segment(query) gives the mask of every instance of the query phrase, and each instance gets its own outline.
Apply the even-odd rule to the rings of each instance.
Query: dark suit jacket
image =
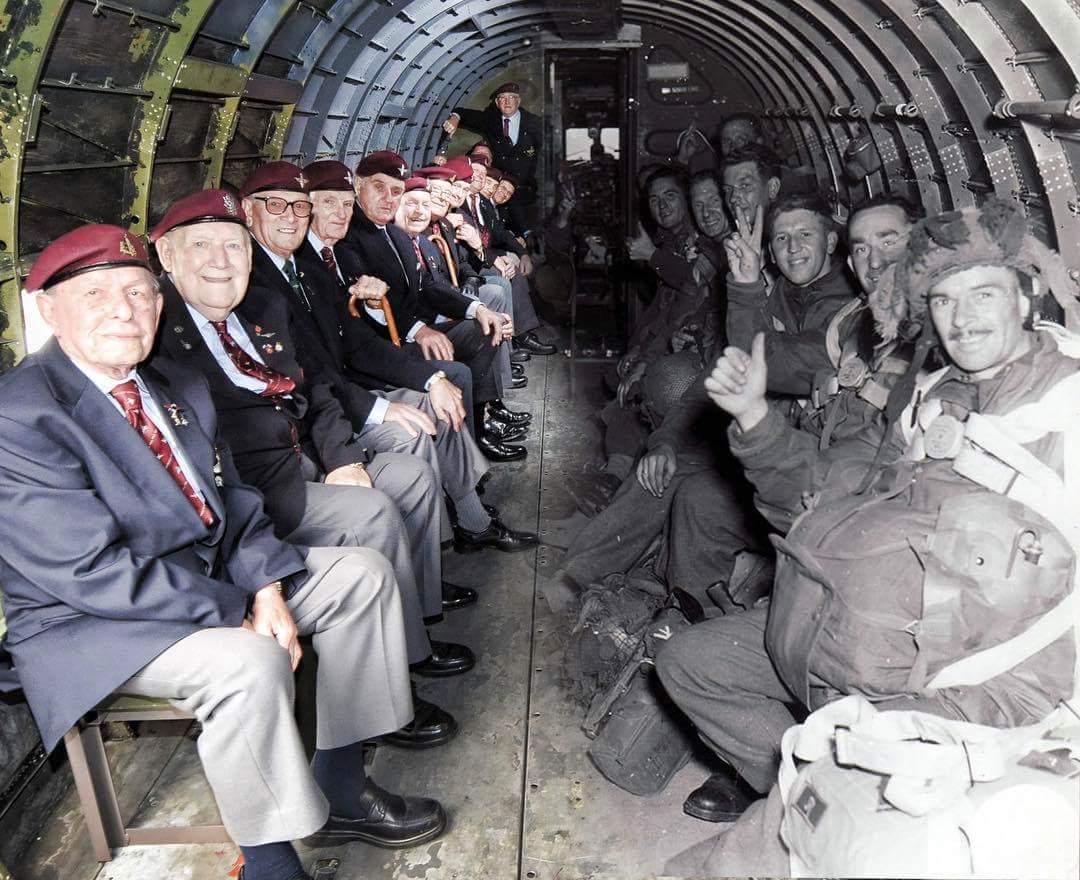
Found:
[[[305,572],[301,554],[275,538],[259,492],[240,481],[227,447],[217,439],[217,416],[203,377],[162,358],[138,369],[156,401],[181,415],[169,426],[196,474],[217,522],[208,531],[163,466],[110,402],[65,355],[54,339],[0,380],[0,497],[5,519],[5,537],[0,550],[0,577],[8,626],[5,644],[48,750],[73,723],[166,648],[201,628],[240,625],[252,594],[269,583]],[[220,485],[215,485],[215,461],[219,462]]]
[[[342,272],[349,279],[365,274],[380,278],[389,285],[388,298],[400,333],[403,338],[417,321],[431,323],[438,313],[454,319],[463,319],[471,301],[450,286],[424,282],[417,271],[415,253],[408,235],[394,225],[387,227],[397,253],[397,257],[383,233],[357,209],[354,213],[347,237],[336,245],[335,249]],[[385,338],[389,338],[387,328],[365,315],[364,319]]]
[[[377,399],[369,390],[346,381],[342,374],[343,342],[336,302],[346,295],[339,284],[329,285],[330,273],[306,240],[303,244],[311,258],[304,261],[296,257],[299,278],[307,296],[306,302],[299,298],[262,248],[254,244],[252,274],[247,294],[238,308],[239,315],[255,324],[272,326],[283,314],[287,315],[288,333],[294,343],[296,358],[308,383],[325,383],[329,386],[357,432],[363,427]],[[365,328],[381,342],[385,342],[364,324]]]
[[[460,117],[460,126],[482,135],[491,146],[496,167],[515,178],[520,183],[515,198],[521,195],[520,202],[531,201],[535,196],[538,158],[543,147],[543,131],[541,118],[522,108],[518,144],[514,144],[511,139],[503,135],[502,114],[493,103],[481,111],[457,106],[454,110]]]
[[[490,231],[490,243],[487,249],[493,251],[492,258],[510,252],[522,257],[527,251],[516,238],[511,230],[506,226],[496,205],[488,199],[481,196],[479,200],[482,218],[476,216],[471,207],[471,201],[467,199],[461,210],[471,224],[478,228],[485,227]]]
[[[354,318],[348,310],[348,292],[337,277],[330,272],[307,241],[294,255],[300,268],[320,291],[324,287],[335,291],[333,295],[341,332],[341,356],[337,362],[348,380],[369,389],[386,390],[405,388],[423,392],[429,380],[439,369],[439,364],[429,361],[413,346],[398,348],[380,333],[375,331],[367,320]],[[317,309],[326,300],[320,295],[313,302]],[[323,317],[322,326],[328,327],[328,317]]]
[[[221,431],[231,447],[241,476],[265,495],[267,509],[279,535],[288,535],[299,523],[304,511],[304,474],[299,454],[301,450],[327,473],[345,464],[367,461],[367,451],[353,442],[354,431],[326,382],[308,383],[296,359],[295,347],[289,334],[288,309],[283,299],[269,300],[259,321],[252,321],[239,312],[238,317],[266,365],[295,380],[298,386],[289,399],[267,397],[235,385],[214,358],[180,296],[166,275],[161,278],[165,307],[158,343],[163,353],[205,375],[220,421]]]

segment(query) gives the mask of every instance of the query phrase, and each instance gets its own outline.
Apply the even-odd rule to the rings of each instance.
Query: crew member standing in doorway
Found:
[[[514,82],[506,82],[497,87],[492,96],[492,104],[482,111],[457,106],[442,126],[451,137],[460,126],[482,135],[491,148],[495,167],[514,178],[518,188],[506,206],[508,224],[516,235],[526,236],[536,228],[537,174],[538,159],[542,144],[541,117],[521,108],[520,86]]]

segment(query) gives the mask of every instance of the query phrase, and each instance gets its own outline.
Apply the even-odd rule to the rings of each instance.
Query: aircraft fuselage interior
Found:
[[[1066,0],[5,0],[0,1],[0,880],[648,880],[735,877],[1080,878],[1080,2]]]

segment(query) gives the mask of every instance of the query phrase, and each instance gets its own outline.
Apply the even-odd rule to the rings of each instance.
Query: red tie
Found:
[[[225,321],[211,322],[217,332],[226,352],[236,368],[242,373],[266,384],[266,388],[259,394],[263,396],[274,396],[292,393],[297,388],[294,380],[253,359],[237,344],[228,331]]]
[[[504,137],[510,138],[510,119],[507,117],[503,117],[503,129]]]
[[[418,240],[414,238],[412,242],[417,261],[417,270],[419,274],[424,275],[424,261]]]
[[[328,246],[324,246],[321,250],[321,256],[324,263],[334,276],[340,277],[337,266],[335,257],[332,248]]]
[[[480,196],[477,194],[473,196],[473,211],[478,224],[481,237],[482,244],[485,248],[489,246],[491,242],[491,232],[485,224],[480,204]]]
[[[171,448],[159,428],[143,412],[141,397],[137,384],[134,380],[128,380],[112,389],[110,393],[120,404],[129,423],[138,433],[181,490],[204,524],[209,527],[214,524],[214,514],[200,497],[185,475]]]

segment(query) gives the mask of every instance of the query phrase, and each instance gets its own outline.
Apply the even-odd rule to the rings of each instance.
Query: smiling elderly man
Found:
[[[0,555],[8,628],[4,641],[48,749],[85,713],[114,691],[170,699],[200,719],[199,754],[226,827],[245,855],[243,880],[302,880],[306,876],[289,841],[314,834],[323,843],[362,839],[400,847],[433,838],[445,828],[446,817],[436,801],[390,795],[364,776],[362,741],[401,727],[412,715],[400,600],[390,562],[373,550],[341,547],[298,550],[276,538],[258,492],[240,481],[227,446],[218,438],[215,409],[202,377],[161,357],[147,363],[163,304],[141,240],[121,228],[95,224],[63,235],[42,251],[26,281],[54,338],[0,380],[0,494],[6,513],[6,534]],[[311,635],[319,657],[317,752],[310,766],[293,719],[293,671],[300,657],[299,635]]]
[[[492,163],[515,178],[519,185],[514,197],[507,206],[511,217],[511,227],[525,234],[535,230],[538,219],[535,215],[538,187],[537,174],[540,152],[543,147],[542,119],[521,107],[521,88],[517,82],[505,82],[494,88],[490,105],[482,111],[457,106],[442,126],[451,137],[460,126],[482,135],[492,154]]]

